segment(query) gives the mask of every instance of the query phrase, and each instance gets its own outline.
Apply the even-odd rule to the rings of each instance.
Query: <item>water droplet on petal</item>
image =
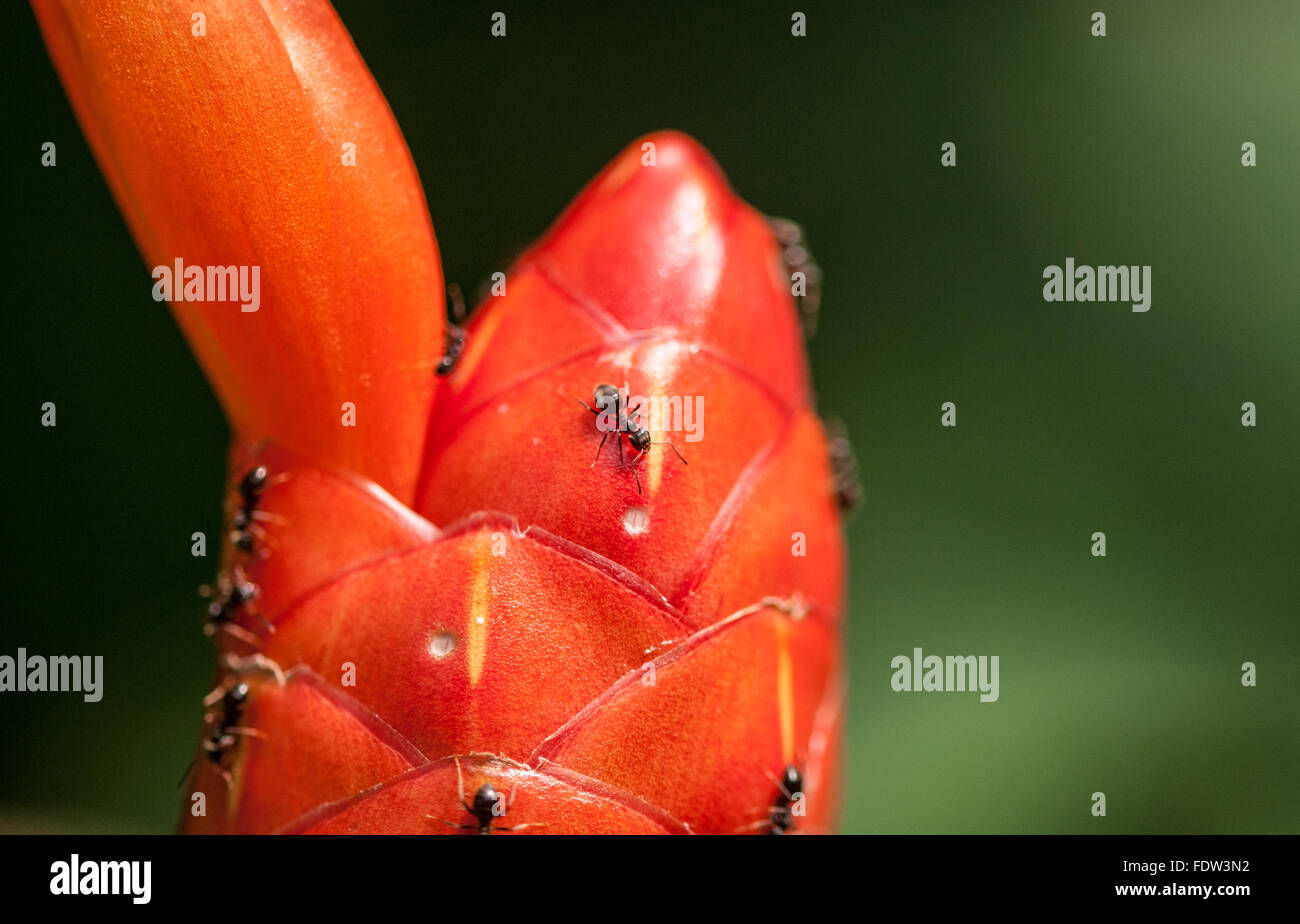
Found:
[[[437,660],[442,660],[451,654],[456,649],[457,641],[454,633],[447,631],[442,631],[435,634],[430,641],[428,650],[430,655]]]
[[[623,516],[623,525],[626,532],[632,536],[642,535],[648,531],[650,519],[648,511],[640,507],[630,507]]]

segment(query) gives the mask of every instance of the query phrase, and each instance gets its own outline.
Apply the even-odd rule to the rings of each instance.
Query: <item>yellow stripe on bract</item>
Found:
[[[476,685],[481,678],[487,645],[489,606],[489,582],[492,556],[490,534],[484,530],[479,536],[473,551],[472,574],[466,634],[467,644],[467,664],[471,686]]]
[[[672,451],[665,446],[652,446],[647,452],[648,466],[648,490],[650,494],[656,494],[662,480],[665,451]],[[664,431],[656,431],[651,434],[652,441],[658,442],[664,440]],[[657,383],[651,393],[657,395],[662,391],[661,386]]]
[[[648,428],[651,423],[665,424],[663,420],[651,420],[651,403],[660,404],[658,397],[663,394],[666,380],[675,366],[676,344],[655,344],[646,350],[641,362],[644,378],[641,383],[643,404],[640,409],[640,421]],[[645,481],[647,493],[652,495],[658,492],[663,476],[663,451],[671,451],[665,446],[650,446],[639,464],[645,464]],[[651,430],[650,435],[653,442],[660,442],[666,437],[663,430]]]
[[[789,765],[794,763],[794,713],[793,669],[789,641],[789,620],[781,616],[777,621],[778,668],[777,675],[782,752],[785,763]]]
[[[460,382],[466,382],[472,377],[473,371],[482,360],[491,344],[504,312],[497,310],[484,313],[483,319],[476,327],[473,336],[467,336],[466,344],[453,377]]]

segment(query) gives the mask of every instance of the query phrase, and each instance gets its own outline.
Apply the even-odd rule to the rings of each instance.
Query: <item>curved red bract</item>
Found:
[[[424,198],[410,155],[381,93],[330,5],[316,0],[207,0],[199,5],[179,0],[32,0],[38,22],[80,124],[148,266],[257,266],[261,293],[259,310],[247,313],[231,301],[175,302],[170,306],[235,429],[249,439],[273,438],[321,462],[354,470],[409,503],[433,395],[432,363],[443,337],[441,265]],[[340,427],[343,403],[356,405],[357,429]],[[355,167],[344,162],[344,144],[355,144]],[[206,35],[193,35],[199,12]],[[141,298],[153,282],[141,275]]]
[[[383,316],[278,300],[265,307],[268,331],[294,329],[294,338],[244,341],[229,317],[207,305],[197,319],[176,308],[242,436],[232,452],[228,528],[221,581],[212,590],[220,670],[207,712],[182,828],[190,832],[657,833],[824,832],[835,826],[845,682],[841,656],[845,556],[823,429],[813,409],[800,329],[779,247],[767,220],[734,195],[715,162],[691,139],[673,131],[646,136],[620,154],[506,274],[506,292],[477,307],[456,370],[436,380],[442,326],[424,315],[439,275],[436,257],[416,275],[384,264],[360,234],[302,242],[252,202],[252,234],[229,228],[230,195],[202,180],[239,171],[226,145],[202,143],[168,163],[189,210],[176,210],[125,158],[140,155],[155,102],[126,93],[139,82],[175,93],[212,68],[221,74],[212,100],[236,112],[242,99],[228,85],[259,79],[205,58],[169,91],[165,75],[106,66],[110,49],[144,57],[143,47],[94,3],[72,15],[45,1],[36,8],[74,103],[145,253],[202,237],[217,251],[266,236],[290,280],[326,245],[378,272],[368,285],[399,303]],[[304,120],[329,127],[348,114],[384,127],[387,111],[332,12],[316,3],[280,3],[245,23],[244,41],[350,92],[323,100],[267,79],[273,102],[244,115],[288,159],[322,153],[298,132]],[[690,403],[700,429],[662,428],[651,434],[676,446],[653,445],[631,470],[613,437],[597,459],[597,417],[580,406],[600,383]],[[423,209],[404,153],[389,146],[388,174],[362,174],[352,190],[360,232],[381,215]],[[303,382],[318,382],[330,401],[364,378],[371,388],[365,425],[343,435],[336,415],[302,403]],[[797,768],[804,784],[788,817],[777,814],[786,767]],[[497,812],[484,817],[474,806],[495,791]],[[140,14],[155,40],[169,41],[149,14]],[[333,189],[328,169],[303,174]],[[231,30],[240,16],[213,3]]]

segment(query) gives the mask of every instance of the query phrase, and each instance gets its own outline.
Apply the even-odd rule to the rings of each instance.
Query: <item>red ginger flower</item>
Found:
[[[190,10],[175,3],[37,3],[39,22],[83,127],[147,261],[261,266],[265,292],[256,314],[225,303],[173,303],[173,310],[220,396],[238,437],[232,455],[232,534],[213,611],[222,668],[209,707],[183,828],[190,831],[433,832],[513,830],[519,833],[825,831],[834,825],[844,686],[840,649],[844,554],[823,430],[811,404],[798,319],[770,223],[734,195],[709,155],[685,135],[661,132],[634,143],[596,178],[475,313],[453,374],[434,376],[443,348],[440,265],[417,177],[390,113],[336,15],[321,2],[206,3],[206,37],[192,36]],[[595,464],[599,419],[578,406],[602,382],[697,409],[697,443],[660,428],[689,465],[654,444],[633,464],[619,461],[630,434],[616,432]],[[340,426],[343,402],[356,406],[356,427]],[[355,167],[339,157],[345,141],[357,144]]]

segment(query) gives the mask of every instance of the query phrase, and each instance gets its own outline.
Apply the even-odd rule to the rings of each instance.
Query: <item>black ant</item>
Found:
[[[449,323],[444,336],[444,354],[437,364],[436,373],[440,376],[445,376],[454,371],[466,344],[467,333],[458,323]],[[458,285],[453,283],[448,286],[448,293],[452,302],[452,309],[456,322],[462,322],[466,313],[461,291]]]
[[[746,826],[742,831],[765,829],[768,835],[783,835],[795,831],[794,816],[794,806],[804,798],[803,791],[804,784],[802,774],[795,765],[786,765],[779,779],[768,774],[778,791],[767,811],[767,817]]]
[[[793,765],[787,765],[784,770],[781,779],[777,781],[778,793],[770,809],[771,828],[767,831],[769,835],[782,835],[794,829],[793,803],[803,799],[803,780],[801,772]]]
[[[826,423],[826,427],[832,479],[832,491],[840,511],[845,514],[850,513],[861,500],[863,491],[857,476],[857,462],[844,423],[837,419],[828,419]]]
[[[511,832],[530,827],[543,827],[541,823],[529,823],[512,826],[503,826],[494,824],[497,819],[504,817],[509,806],[513,804],[515,792],[513,786],[508,800],[490,783],[483,783],[475,793],[472,803],[466,800],[463,777],[459,760],[455,759],[457,773],[459,799],[465,811],[475,818],[475,824],[460,824],[449,822],[444,819],[437,819],[453,828],[476,831],[480,835],[489,835],[494,831]],[[436,816],[425,816],[432,819]]]
[[[218,768],[228,787],[233,783],[230,771],[223,765],[225,754],[236,746],[239,736],[264,737],[260,731],[237,724],[251,693],[250,685],[245,681],[235,681],[216,688],[204,698],[204,704],[207,708],[204,719],[206,732],[201,742],[204,757]],[[197,758],[189,764],[177,785],[181,785],[195,765]]]
[[[254,647],[260,646],[260,639],[238,623],[238,614],[258,598],[259,592],[256,584],[248,580],[241,569],[237,565],[233,571],[233,579],[223,574],[219,576],[216,590],[207,586],[200,588],[200,594],[211,599],[208,609],[204,634],[211,637],[221,630]],[[256,614],[271,633],[275,629],[260,614]]]
[[[237,488],[241,503],[232,516],[232,530],[230,537],[236,548],[245,553],[252,553],[254,545],[255,520],[265,518],[257,510],[263,491],[268,486],[269,472],[265,465],[257,465],[246,473],[238,483]]]
[[[241,479],[237,489],[246,507],[254,507],[260,498],[261,494],[267,483],[269,476],[269,471],[266,466],[259,464],[245,474]]]
[[[624,409],[621,393],[616,386],[603,383],[597,385],[593,392],[594,407],[578,399],[578,403],[600,417],[604,417],[604,421],[598,421],[598,427],[603,433],[593,465],[599,460],[600,454],[611,431],[609,424],[611,417],[616,421],[617,443],[619,447],[620,468],[625,464],[621,440],[626,437],[629,443],[637,452],[630,464],[636,481],[638,493],[643,493],[640,479],[635,467],[637,462],[652,445],[668,445],[684,465],[688,463],[671,441],[652,441],[650,432],[637,418],[640,405]]]
[[[811,339],[816,330],[821,296],[821,272],[808,248],[804,228],[789,219],[775,217],[768,219],[782,250],[782,256],[788,276],[796,272],[802,273],[804,278],[804,294],[795,296],[801,323],[806,338]]]

